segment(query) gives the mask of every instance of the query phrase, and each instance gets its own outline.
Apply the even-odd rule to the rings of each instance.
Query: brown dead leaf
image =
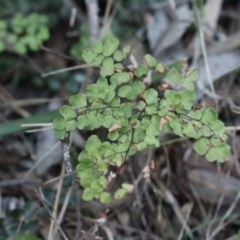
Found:
[[[116,130],[121,128],[119,125],[115,124],[110,128],[107,130],[110,132],[112,132]]]
[[[169,118],[171,117],[165,116],[161,118],[159,124],[159,130],[161,131],[164,125],[173,119]]]

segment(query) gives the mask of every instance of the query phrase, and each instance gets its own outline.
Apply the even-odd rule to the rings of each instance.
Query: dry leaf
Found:
[[[169,118],[171,117],[165,116],[161,118],[159,124],[159,130],[162,130],[163,126],[167,123],[173,119]]]
[[[119,125],[115,124],[110,128],[107,130],[110,132],[112,132],[116,130],[121,128]]]

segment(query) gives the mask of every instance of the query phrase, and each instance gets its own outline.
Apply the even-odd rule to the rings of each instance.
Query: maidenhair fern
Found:
[[[145,55],[142,63],[137,64],[131,61],[131,47],[127,46],[119,50],[119,41],[112,37],[108,37],[102,42],[98,40],[94,41],[91,48],[87,49],[83,52],[83,59],[91,66],[100,68],[100,76],[97,82],[87,87],[86,94],[78,94],[70,97],[69,105],[65,105],[60,108],[61,117],[54,120],[53,124],[57,138],[64,140],[74,128],[81,129],[85,128],[92,130],[103,127],[108,130],[107,138],[103,140],[94,134],[87,140],[85,149],[78,156],[79,163],[76,168],[77,175],[84,190],[83,199],[88,201],[95,197],[105,204],[113,198],[121,198],[131,189],[131,185],[125,183],[112,195],[105,190],[108,184],[107,176],[109,172],[109,166],[113,165],[119,167],[123,164],[127,157],[148,148],[161,146],[159,138],[165,131],[171,131],[180,136],[186,136],[197,139],[193,147],[199,155],[204,155],[208,161],[217,161],[221,162],[229,157],[229,146],[225,143],[226,137],[224,124],[219,120],[216,111],[212,108],[193,108],[196,96],[194,92],[194,82],[198,77],[197,71],[190,71],[184,76],[175,69],[168,69],[149,54]],[[175,87],[171,90],[165,89],[164,96],[160,98],[157,91],[144,83],[144,79],[151,78],[152,74],[165,75],[167,80]]]

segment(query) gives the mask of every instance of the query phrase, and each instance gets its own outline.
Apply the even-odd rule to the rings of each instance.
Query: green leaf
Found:
[[[135,187],[131,184],[124,183],[121,185],[123,189],[127,192],[131,193],[134,188]]]
[[[214,147],[218,147],[224,144],[223,140],[221,140],[217,137],[212,137],[210,140],[211,143]]]
[[[183,136],[182,125],[183,124],[180,124],[178,120],[173,120],[170,122],[170,126],[175,134],[182,137]]]
[[[94,192],[99,193],[103,192],[103,186],[99,183],[97,179],[95,179],[91,184],[91,189],[95,190],[94,191]]]
[[[79,172],[80,183],[82,187],[87,188],[91,188],[91,186],[92,182],[96,179],[95,178],[89,175],[82,174],[81,176],[81,172]],[[85,172],[86,174],[86,169]]]
[[[101,186],[103,186],[104,189],[107,185],[107,180],[105,176],[100,176],[97,180]]]
[[[219,121],[221,120],[217,120],[210,126],[209,126],[211,129],[217,136],[222,137],[222,136],[225,131],[225,127],[223,123],[224,122]]]
[[[118,50],[114,52],[113,57],[116,62],[121,62],[123,59],[122,52]]]
[[[177,105],[177,104],[181,103],[181,98],[180,94],[176,93],[172,96],[172,103],[173,105]]]
[[[146,107],[146,103],[142,101],[139,101],[136,106],[137,109],[142,110]]]
[[[89,64],[90,66],[95,67],[100,67],[102,63],[105,58],[103,55],[98,55],[94,60],[94,61]]]
[[[143,150],[147,147],[147,143],[144,141],[141,142],[137,144],[136,143],[136,148],[137,146],[138,151],[142,151]]]
[[[212,124],[217,121],[218,116],[216,112],[213,108],[209,108],[205,110],[202,116],[202,117],[201,121],[206,125],[208,126]]]
[[[147,114],[151,115],[152,114],[156,114],[157,112],[157,106],[156,108],[155,104],[149,104],[151,105],[147,105],[146,109],[145,109]]]
[[[109,37],[105,39],[103,47],[103,55],[107,57],[111,56],[117,49],[119,45],[119,41],[115,38],[113,37]]]
[[[121,199],[125,196],[126,192],[127,191],[121,188],[119,188],[119,190],[118,188],[114,194],[114,198],[117,199]]]
[[[95,54],[91,49],[86,49],[83,51],[82,58],[83,58],[85,62],[89,64],[93,62],[97,56],[96,52]]]
[[[156,90],[152,89],[148,89],[146,92],[145,90],[144,97],[147,104],[152,104],[157,102],[157,100],[158,94]]]
[[[89,102],[93,102],[94,100],[99,98],[99,89],[97,84],[92,84],[88,86],[86,90],[88,95],[88,98]]]
[[[129,94],[132,90],[133,89],[129,86],[124,86],[120,87],[118,92],[118,96],[124,98],[128,97]]]
[[[76,112],[72,109],[73,108],[67,105],[65,105],[63,106],[59,109],[60,114],[67,120],[71,120],[75,118],[76,118],[77,114],[76,116]]]
[[[96,39],[94,40],[93,40],[92,44],[91,49],[94,53],[98,54],[102,53],[103,49],[103,44],[100,40]]]
[[[132,47],[129,45],[128,45],[124,47],[122,51],[122,54],[124,59],[128,58],[131,52]]]
[[[161,74],[164,73],[164,69],[165,71],[163,64],[160,63],[159,62],[155,68],[156,71]]]
[[[178,71],[174,68],[173,68],[169,70],[166,76],[167,79],[171,82],[176,84],[180,84],[183,83],[183,77],[179,71]]]
[[[193,146],[194,150],[200,155],[205,155],[209,149],[211,145],[209,139],[205,138],[201,138],[195,142]]]
[[[122,83],[126,83],[130,81],[130,74],[127,72],[123,72],[121,73],[116,73],[110,78],[110,82],[115,85],[121,85]]]
[[[139,94],[143,93],[143,92],[145,89],[145,84],[141,81],[135,81],[137,80],[133,81],[132,86],[133,97],[132,100],[134,100],[138,95]]]
[[[109,133],[108,134],[108,139],[112,141],[113,141],[117,140],[119,136],[119,132],[118,131],[114,131]]]
[[[229,159],[230,147],[229,145],[225,144],[223,145],[222,145],[218,147],[212,147],[206,155],[206,159],[211,162],[215,161],[222,162],[228,159]]]
[[[100,70],[100,74],[102,77],[111,76],[114,72],[114,62],[112,58],[107,58],[102,62],[102,66]]]
[[[198,135],[195,128],[194,127],[191,122],[188,123],[183,125],[183,133],[188,136],[193,138],[197,138],[198,136]]]
[[[88,119],[87,115],[83,114],[85,115],[80,115],[77,119],[77,128],[81,130],[82,129],[90,123]]]
[[[181,92],[180,91],[181,99],[181,104],[186,108],[191,109],[192,106],[195,100],[196,96],[197,95],[193,92],[189,90],[186,89],[184,90]]]
[[[88,188],[84,189],[82,197],[83,200],[88,201],[92,200],[93,199],[95,195],[95,191],[91,188]]]
[[[120,110],[124,113],[124,117],[126,118],[130,118],[132,115],[132,104],[130,103],[123,103],[122,105],[121,103]]]
[[[197,70],[193,70],[188,72],[187,73],[185,79],[185,80],[189,82],[193,82],[197,80],[199,76],[198,75],[198,71]]]
[[[96,170],[104,174],[106,174],[108,171],[108,167],[107,163],[103,162],[105,161],[102,161],[98,162],[95,166]]]
[[[148,54],[147,53],[144,57],[144,60],[150,68],[155,68],[157,65],[157,61],[152,55]]]
[[[62,131],[55,130],[54,131],[56,138],[62,140],[67,137],[67,133],[66,130],[60,130]]]
[[[202,115],[201,112],[202,111],[196,110],[192,110],[188,115],[189,117],[196,120],[200,120]]]
[[[69,131],[70,131],[76,128],[77,124],[78,123],[74,120],[71,120],[67,122],[66,126],[66,130]]]
[[[81,108],[87,106],[87,100],[85,95],[80,93],[76,95],[72,95],[69,99],[69,102],[72,107],[75,108]]]
[[[147,74],[149,69],[148,66],[147,66],[144,64],[138,64],[137,70],[136,68],[134,71],[134,75],[139,78]]]
[[[99,136],[93,135],[90,137],[89,137],[86,143],[85,149],[88,151],[90,151],[92,149],[96,149],[100,147],[102,143],[100,139],[97,137]]]
[[[61,117],[59,118],[54,119],[53,124],[54,129],[60,131],[65,129],[66,127],[67,122],[66,119],[65,119]]]
[[[111,195],[110,194],[106,192],[102,192],[99,197],[101,203],[106,204],[110,202],[111,202]]]

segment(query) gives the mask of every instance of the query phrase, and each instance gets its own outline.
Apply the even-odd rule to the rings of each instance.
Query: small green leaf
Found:
[[[102,77],[111,76],[114,72],[114,62],[112,58],[107,58],[102,62],[102,66],[100,70],[100,74]]]
[[[134,71],[135,76],[139,78],[147,74],[149,70],[148,66],[147,66],[143,64],[138,64],[137,70],[136,68]]]
[[[76,128],[77,124],[78,123],[74,120],[71,120],[67,122],[66,126],[66,130],[69,131],[70,131]]]
[[[119,41],[116,38],[112,37],[107,37],[104,42],[103,49],[103,55],[107,57],[111,56],[117,49],[119,45]]]
[[[107,163],[103,162],[105,161],[102,161],[98,162],[95,166],[96,170],[104,174],[106,174],[108,171],[108,167]]]
[[[177,105],[177,104],[181,103],[181,98],[180,94],[176,93],[172,96],[172,103],[173,105]]]
[[[132,184],[123,183],[122,185],[121,185],[123,189],[127,192],[131,193],[133,191],[134,187]]]
[[[69,98],[69,102],[72,107],[75,108],[81,108],[87,106],[87,100],[85,95],[80,93],[81,94],[73,95]]]
[[[147,143],[144,141],[141,142],[137,144],[136,145],[137,149],[140,151],[144,150],[147,146]]]
[[[121,111],[123,111],[125,119],[126,118],[130,118],[132,115],[132,104],[130,103],[123,103],[120,107]]]
[[[102,53],[103,49],[103,44],[100,40],[96,39],[94,40],[93,40],[92,44],[91,49],[94,53],[98,54]]]
[[[80,115],[77,119],[77,128],[81,130],[82,129],[90,123],[87,116],[84,114],[85,115]]]
[[[72,109],[73,108],[67,105],[65,105],[63,106],[59,109],[60,114],[67,120],[71,120],[75,118],[76,118],[76,112]]]
[[[124,59],[128,58],[131,52],[132,47],[129,45],[128,45],[124,47],[122,51],[122,54]]]
[[[93,135],[90,137],[89,137],[86,143],[85,149],[88,151],[90,151],[92,149],[96,149],[100,147],[102,143],[100,139],[97,137],[99,136]]]
[[[121,62],[123,59],[122,52],[118,50],[114,52],[113,57],[116,62]]]
[[[85,62],[89,64],[93,62],[97,56],[96,52],[95,54],[91,49],[86,49],[83,51],[82,58],[83,58]]]
[[[143,93],[143,92],[145,89],[145,84],[141,81],[139,81],[135,80],[134,82],[133,80],[132,87],[133,96],[132,100],[134,100],[138,95],[139,94]]]
[[[86,90],[88,95],[88,98],[89,102],[93,102],[94,100],[99,98],[99,89],[97,84],[92,84],[88,86]]]
[[[172,120],[170,123],[170,126],[175,134],[182,137],[183,136],[182,125],[183,124],[178,123],[180,122],[176,120]]]
[[[156,90],[152,89],[148,89],[146,92],[145,90],[144,97],[147,104],[152,104],[157,102],[157,100],[158,94]]]
[[[67,122],[66,119],[65,119],[61,117],[59,118],[54,119],[53,124],[54,129],[60,131],[65,129],[66,127]]]
[[[152,114],[156,114],[157,112],[157,106],[156,108],[155,104],[149,104],[151,105],[147,105],[146,109],[145,109],[147,114],[151,115]]]
[[[173,68],[169,70],[166,76],[167,79],[171,82],[176,84],[180,84],[183,83],[183,77],[179,71],[178,71],[174,68]]]
[[[225,131],[225,127],[223,123],[224,122],[219,121],[221,120],[215,120],[217,121],[213,122],[211,126],[209,126],[210,128],[217,136],[222,137],[222,136]]]
[[[102,192],[99,197],[101,203],[106,204],[110,202],[111,200],[111,195],[110,194],[106,192]]]
[[[209,139],[205,138],[201,138],[195,142],[193,146],[194,150],[200,155],[205,155],[210,147],[211,145]]]
[[[95,195],[95,191],[91,188],[88,188],[84,189],[82,197],[83,200],[88,201],[92,200],[93,199]]]
[[[164,73],[164,69],[165,71],[163,64],[160,63],[159,62],[155,68],[156,71],[161,74]]]
[[[216,121],[218,117],[217,113],[216,112],[213,108],[209,108],[205,110],[202,116],[202,117],[201,121],[206,125],[208,126],[216,122]]]
[[[142,101],[139,101],[136,106],[137,109],[142,110],[146,107],[146,103]]]
[[[206,159],[211,162],[215,161],[222,162],[228,159],[229,159],[230,147],[229,145],[225,144],[223,145],[222,145],[218,147],[212,147],[206,155]]]
[[[108,139],[112,141],[113,141],[117,140],[119,136],[119,132],[118,131],[114,131],[109,133],[108,134]]]
[[[197,132],[192,123],[190,122],[188,123],[183,125],[183,133],[188,136],[193,138],[197,138],[198,136]]]
[[[202,115],[201,112],[202,111],[196,110],[192,110],[188,115],[189,117],[196,120],[200,120]]]
[[[124,98],[128,97],[130,92],[132,91],[132,88],[129,86],[124,86],[120,87],[118,92],[118,96]]]
[[[62,140],[67,137],[67,133],[66,130],[60,130],[62,131],[55,130],[54,131],[56,138]]]
[[[193,92],[189,90],[186,89],[184,90],[181,92],[180,91],[181,99],[181,104],[186,108],[191,109],[192,106],[195,100],[196,96],[197,95]]]
[[[118,188],[114,194],[114,198],[117,199],[121,199],[125,196],[126,192],[127,191],[121,188],[119,188],[119,190]]]
[[[193,82],[197,80],[199,76],[198,75],[198,71],[197,70],[193,70],[188,72],[187,73],[185,79],[185,80],[189,82]]]
[[[147,54],[144,56],[144,60],[150,68],[155,68],[157,65],[157,60],[153,57],[151,56],[153,55]]]

